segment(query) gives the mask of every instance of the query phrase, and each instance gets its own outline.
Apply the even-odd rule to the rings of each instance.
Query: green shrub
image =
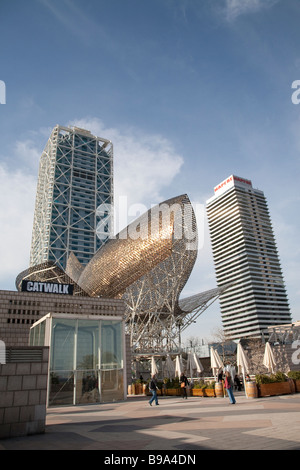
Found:
[[[279,371],[275,374],[269,374],[271,375],[263,374],[259,374],[255,376],[255,380],[258,385],[263,384],[274,383],[279,382],[283,382],[287,380],[286,377],[286,375],[282,372]]]
[[[215,382],[213,381],[208,383],[201,379],[201,380],[195,382],[193,388],[196,389],[203,389],[201,390],[208,389],[213,389],[215,384]]]
[[[175,388],[176,389],[180,388],[179,378],[178,377],[174,377],[176,378],[169,380],[171,379],[166,378],[164,379],[164,383],[167,389]]]
[[[274,375],[275,382],[285,382],[287,379],[286,375],[283,372],[279,371]]]
[[[264,374],[257,374],[255,377],[255,381],[257,385],[265,384],[267,383],[271,383],[272,381],[270,377]]]
[[[296,380],[300,380],[300,371],[289,371],[287,375],[288,375],[289,378]]]
[[[143,383],[143,381],[142,383],[140,379],[137,379],[132,382],[135,386],[136,385]]]
[[[199,381],[195,381],[194,384],[194,389],[203,389],[201,388],[205,387],[205,382],[202,380],[197,380]]]
[[[200,383],[198,382],[194,382],[194,384],[193,388],[196,389],[200,389],[201,387],[200,388]]]

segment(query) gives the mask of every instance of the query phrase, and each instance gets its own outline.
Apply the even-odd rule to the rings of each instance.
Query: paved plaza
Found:
[[[175,452],[209,450],[300,450],[300,394],[286,395],[253,399],[247,399],[242,391],[236,394],[237,404],[231,405],[227,398],[207,398],[189,397],[186,401],[179,397],[159,397],[159,406],[148,406],[149,397],[138,396],[131,397],[125,402],[70,407],[50,408],[47,413],[46,430],[44,434],[4,440],[0,440],[0,450],[81,450],[128,451],[145,451],[171,451]]]

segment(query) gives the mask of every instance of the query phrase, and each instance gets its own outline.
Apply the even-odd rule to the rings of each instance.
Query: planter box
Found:
[[[191,392],[191,396],[195,396],[210,397],[215,397],[215,390],[213,389],[193,389],[189,392]]]
[[[286,394],[290,394],[292,393],[290,384],[287,380],[287,382],[279,382],[266,384],[262,384],[258,385],[258,393],[259,397],[268,396],[272,396]]]
[[[165,389],[166,395],[171,396],[179,396],[181,395],[181,391],[178,387],[178,389]]]
[[[203,390],[201,389],[191,389],[190,391],[190,395],[193,396],[203,396]]]
[[[215,390],[213,389],[205,389],[203,390],[204,396],[209,397],[215,397]]]

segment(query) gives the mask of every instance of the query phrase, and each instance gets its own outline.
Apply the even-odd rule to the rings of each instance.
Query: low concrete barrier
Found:
[[[49,347],[20,347],[6,349],[6,364],[0,364],[0,438],[9,438],[41,433],[45,432],[46,408]]]

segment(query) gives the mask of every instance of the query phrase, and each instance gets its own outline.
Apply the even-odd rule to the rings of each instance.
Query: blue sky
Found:
[[[39,157],[54,125],[80,125],[105,138],[111,139],[114,144],[116,196],[126,195],[130,204],[139,203],[148,206],[186,192],[193,203],[204,204],[213,194],[213,187],[232,173],[252,180],[253,186],[263,190],[268,202],[292,313],[293,320],[300,320],[299,259],[299,190],[300,106],[292,103],[292,83],[300,78],[300,4],[298,0],[25,0],[0,0],[0,78],[6,85],[6,104],[0,104],[0,225],[0,289],[13,289],[16,275],[28,265]],[[201,242],[196,266],[184,291],[188,295],[214,288],[216,283],[206,219],[199,228]],[[210,337],[215,327],[221,327],[220,305],[216,301],[199,319],[195,328],[186,331],[185,336]]]

